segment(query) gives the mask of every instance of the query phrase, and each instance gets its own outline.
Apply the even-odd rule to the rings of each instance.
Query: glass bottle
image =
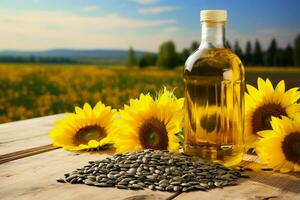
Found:
[[[184,71],[185,97],[184,118],[184,133],[185,137],[184,144],[184,151],[186,154],[199,156],[205,159],[231,166],[240,162],[242,159],[244,151],[244,140],[243,136],[244,128],[244,68],[238,56],[225,46],[225,33],[227,17],[227,12],[224,10],[203,10],[200,14],[201,28],[202,34],[200,46],[186,61]]]

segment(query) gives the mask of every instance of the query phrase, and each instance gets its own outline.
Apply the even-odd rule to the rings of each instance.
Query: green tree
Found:
[[[296,66],[300,66],[300,33],[295,40],[294,43],[294,63]]]
[[[294,63],[293,55],[294,57],[294,49],[289,45],[288,45],[285,50],[286,61],[286,65],[288,66],[292,66],[296,65]]]
[[[159,50],[159,52],[157,60],[157,66],[164,68],[172,69],[176,67],[178,59],[177,57],[175,44],[171,41],[167,41],[160,45]]]
[[[252,56],[252,46],[250,41],[247,41],[246,46],[246,48],[244,58],[246,65],[251,66],[249,65],[253,65]]]
[[[144,68],[150,66],[155,66],[157,58],[158,57],[154,54],[146,53],[147,54],[143,54],[139,60],[139,66],[140,68]]]
[[[130,67],[135,66],[137,63],[135,55],[135,53],[132,47],[130,47],[128,51],[127,62],[127,66]]]
[[[257,39],[255,42],[255,45],[253,55],[253,65],[259,66],[263,65],[263,54],[260,43]]]
[[[178,55],[179,59],[179,64],[181,65],[185,64],[186,61],[190,54],[190,51],[189,50],[185,48],[186,49],[181,50],[183,51]]]
[[[275,60],[275,56],[277,52],[278,48],[277,50],[277,43],[275,38],[273,38],[267,51],[265,55],[265,57],[264,62],[266,66],[274,66],[275,62],[274,64]]]
[[[234,49],[233,49],[236,54],[241,58],[239,59],[243,59],[243,52],[239,44],[238,40],[236,40],[234,45]]]
[[[196,51],[199,47],[200,44],[196,41],[193,41],[191,44],[190,49],[190,53],[192,53]]]
[[[284,50],[280,49],[277,49],[276,53],[274,57],[274,63],[272,63],[276,66],[286,66],[286,58]]]
[[[289,44],[284,50],[282,49],[278,49],[275,55],[274,60],[274,65],[279,66],[292,66],[294,65],[293,58],[293,50],[291,46]]]

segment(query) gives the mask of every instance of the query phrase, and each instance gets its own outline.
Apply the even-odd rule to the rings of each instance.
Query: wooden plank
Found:
[[[37,147],[24,150],[11,153],[2,155],[0,155],[0,164],[14,160],[15,160],[26,157],[42,153],[53,150],[57,149],[60,147],[55,147],[52,145],[45,145],[43,146]]]
[[[63,176],[64,173],[69,172],[77,168],[85,165],[90,160],[103,159],[108,155],[96,153],[92,154],[88,153],[80,154],[65,151],[61,149],[57,149],[49,152],[44,153],[5,163],[0,166],[0,192],[1,200],[5,200],[18,199],[27,200],[37,199],[41,200],[56,199],[72,200],[81,199],[97,200],[102,199],[114,200],[115,199],[155,199],[159,200],[164,199],[170,199],[177,194],[164,192],[156,192],[149,190],[141,190],[137,191],[129,190],[121,190],[113,188],[103,188],[88,186],[81,184],[72,185],[72,184],[57,183],[55,179]]]
[[[62,118],[66,114],[58,114],[60,115],[55,115],[44,117],[26,120],[15,122],[6,123],[0,125],[0,155],[9,154],[18,151],[22,151],[27,149],[34,148],[42,146],[51,144],[51,140],[48,136],[48,133],[51,129],[54,124],[54,121]]]
[[[220,189],[215,189],[208,192],[194,191],[196,192],[183,193],[176,197],[175,200],[198,200],[201,196],[201,199],[228,200],[236,199],[239,200],[263,200],[272,199],[276,200],[278,199],[283,200],[287,200],[300,199],[300,174],[282,174],[271,172],[250,172],[249,174],[251,178],[246,180],[241,180],[239,185],[235,186],[227,187]]]

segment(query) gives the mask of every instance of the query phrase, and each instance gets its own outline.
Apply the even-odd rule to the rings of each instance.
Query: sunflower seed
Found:
[[[67,182],[70,182],[72,179],[77,178],[77,175],[70,175],[69,177],[65,179]]]
[[[88,179],[87,179],[83,181],[85,182],[84,183],[87,185],[94,185],[94,182]]]
[[[132,180],[131,178],[125,178],[121,180],[124,182],[128,182]]]
[[[122,154],[116,154],[103,160],[95,161],[89,161],[89,164],[75,170],[73,172],[64,174],[64,178],[57,179],[57,182],[68,182],[72,184],[82,183],[89,185],[100,187],[115,187],[121,189],[131,189],[136,190],[146,188],[153,190],[183,192],[193,190],[200,190],[205,191],[212,188],[221,187],[232,185],[236,185],[239,178],[247,178],[248,176],[241,173],[241,168],[236,169],[236,170],[225,167],[219,164],[215,164],[202,160],[198,158],[181,154],[171,153],[167,151],[149,150],[145,150],[137,152]]]
[[[199,184],[199,185],[205,188],[209,188],[208,184],[203,182],[202,182],[200,183]]]
[[[147,187],[151,190],[154,190],[155,189],[155,185],[150,185]]]
[[[135,168],[139,167],[139,163],[135,163],[130,165],[131,168]]]
[[[113,184],[105,183],[94,183],[95,186],[102,187],[109,187],[113,186]]]
[[[149,175],[145,177],[151,180],[154,180],[158,177],[154,175]]]
[[[119,189],[128,189],[128,186],[122,185],[117,185],[115,186]]]
[[[180,185],[182,183],[178,181],[174,181],[174,182],[169,183],[172,185]]]
[[[155,189],[162,191],[166,190],[163,188],[164,187],[159,186],[155,186]]]
[[[145,186],[145,184],[141,182],[138,182],[137,184],[143,187]]]
[[[214,181],[214,185],[217,187],[222,187],[222,183],[224,183],[220,181],[216,181],[215,183]]]
[[[96,181],[96,176],[87,176],[88,179],[92,181]]]
[[[147,157],[143,157],[142,160],[143,163],[147,163],[148,161]]]
[[[135,169],[137,168],[131,168],[126,172],[129,174],[133,174],[131,175],[135,174],[137,170]]]
[[[182,183],[181,186],[186,187],[184,186],[189,186],[189,183]]]
[[[159,184],[162,184],[167,183],[168,185],[169,181],[165,179],[164,179],[160,181],[159,180]]]
[[[175,181],[181,182],[183,179],[182,177],[178,176],[177,176],[172,179]]]
[[[128,182],[130,183],[128,184],[134,184],[138,182],[136,180],[132,180]]]
[[[143,189],[143,187],[138,184],[134,184],[127,186],[131,189]]]
[[[180,188],[182,187],[177,186],[174,186],[173,190],[176,192],[182,189]]]
[[[128,185],[128,182],[120,181],[122,182],[118,182],[119,185]]]
[[[77,183],[77,179],[75,178],[74,178],[69,182],[72,184],[73,184]]]
[[[57,178],[56,181],[61,183],[65,183],[66,181],[62,178]]]
[[[109,174],[106,176],[110,179],[114,179],[115,178],[114,175],[110,174]]]
[[[174,186],[170,185],[166,187],[165,190],[169,191],[173,191]]]

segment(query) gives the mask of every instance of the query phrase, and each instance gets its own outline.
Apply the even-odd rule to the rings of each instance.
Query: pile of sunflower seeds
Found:
[[[124,154],[116,154],[103,160],[95,161],[89,161],[89,164],[70,173],[66,173],[63,178],[56,179],[59,182],[68,182],[72,184],[82,183],[89,185],[101,187],[115,187],[121,189],[131,189],[136,190],[146,188],[153,190],[176,192],[182,191],[199,190],[205,191],[214,188],[232,185],[236,185],[238,178],[245,178],[249,176],[243,175],[240,171],[231,169],[219,164],[215,164],[193,157],[177,153],[172,153],[165,151],[151,150],[147,149],[142,151]]]

